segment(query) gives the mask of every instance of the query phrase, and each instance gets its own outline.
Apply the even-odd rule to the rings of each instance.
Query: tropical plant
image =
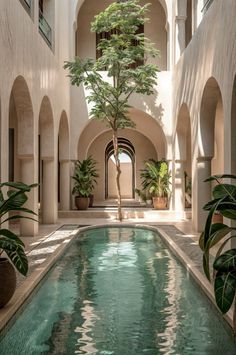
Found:
[[[35,219],[27,215],[36,215],[34,212],[24,207],[23,206],[28,199],[26,193],[30,191],[34,187],[38,184],[27,185],[23,183],[19,182],[5,182],[0,184],[0,227],[1,225],[0,234],[0,256],[2,256],[4,252],[16,268],[21,274],[26,275],[28,270],[28,261],[24,249],[24,244],[20,238],[13,232],[9,229],[2,227],[5,222],[25,218],[31,219]],[[6,198],[4,198],[3,187],[11,188],[6,192]],[[18,214],[22,212],[25,214]],[[12,212],[12,215],[8,214]]]
[[[153,159],[149,159],[149,160],[145,162],[145,166],[144,169],[141,169],[141,174],[140,174],[142,181],[142,186],[143,190],[148,192],[152,197],[168,197],[170,192],[170,178],[171,176],[168,170],[168,165],[166,161],[165,160],[157,161]]]
[[[94,189],[95,185],[97,182],[97,178],[99,177],[98,172],[96,166],[97,162],[91,157],[93,156],[89,156],[89,157],[81,161],[76,161],[74,170],[74,174],[72,177],[75,182],[74,186],[72,190],[72,194],[73,194],[80,197],[89,197]]]
[[[212,190],[213,199],[204,206],[204,210],[209,212],[208,214],[204,230],[200,236],[199,245],[203,252],[203,267],[205,274],[209,280],[213,279],[214,285],[214,291],[216,303],[220,310],[223,314],[227,313],[235,300],[236,288],[236,248],[228,246],[231,240],[236,238],[234,225],[236,218],[236,185],[229,183],[225,183],[224,179],[236,180],[236,176],[228,174],[224,174],[222,175],[214,175],[205,180],[207,182],[211,182],[213,181],[217,183]],[[213,223],[212,221],[215,211],[232,221],[230,226],[224,223]],[[213,247],[218,247],[211,270],[210,263],[210,249]],[[236,308],[234,304],[234,333],[236,333]]]
[[[120,165],[118,141],[118,131],[121,129],[135,127],[134,123],[129,116],[128,110],[130,107],[128,102],[131,95],[135,93],[149,95],[154,93],[153,87],[156,83],[157,66],[151,64],[147,64],[147,57],[156,57],[158,53],[148,39],[144,37],[144,33],[138,33],[139,28],[148,20],[145,15],[146,14],[148,5],[142,6],[139,5],[139,0],[129,0],[125,1],[115,1],[102,12],[96,16],[91,25],[91,31],[101,35],[103,33],[108,34],[97,44],[97,50],[102,54],[97,60],[76,58],[75,62],[66,62],[64,67],[69,69],[71,82],[74,85],[78,86],[83,83],[88,93],[87,100],[93,104],[90,117],[105,122],[112,131],[114,151],[114,155],[117,173],[116,177],[118,209],[118,219],[122,220],[121,202],[120,179],[121,170]],[[100,73],[106,69],[108,74],[105,76]]]

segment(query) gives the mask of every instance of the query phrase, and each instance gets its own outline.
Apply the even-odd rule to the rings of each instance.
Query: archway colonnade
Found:
[[[6,157],[7,161],[4,167],[8,167],[8,173],[1,176],[1,180],[20,181],[28,184],[37,183],[39,184],[38,188],[34,188],[29,194],[29,198],[25,206],[39,215],[38,219],[43,223],[48,224],[55,223],[57,219],[58,206],[62,209],[69,209],[70,193],[70,175],[69,152],[69,124],[67,115],[65,111],[62,112],[60,117],[56,120],[51,101],[49,97],[45,95],[42,99],[37,113],[37,108],[32,101],[32,95],[26,81],[23,76],[17,76],[14,81],[10,93],[8,103],[8,120],[3,129],[1,123],[1,129],[5,130],[4,134],[8,137],[8,153]],[[36,235],[38,232],[38,222],[25,219],[20,220],[20,230],[22,235]],[[58,120],[59,126],[55,127]]]

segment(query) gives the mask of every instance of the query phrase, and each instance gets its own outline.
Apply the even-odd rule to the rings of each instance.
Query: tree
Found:
[[[88,102],[92,102],[93,106],[91,113],[92,118],[103,121],[111,128],[114,150],[114,155],[117,174],[116,179],[118,203],[118,219],[122,221],[120,183],[120,176],[121,172],[119,156],[118,137],[118,132],[120,129],[136,127],[134,123],[129,116],[128,111],[130,107],[128,102],[131,95],[135,93],[149,95],[154,93],[154,85],[156,84],[157,66],[147,63],[148,57],[156,57],[158,52],[153,45],[139,30],[149,18],[145,17],[149,5],[141,6],[138,0],[128,0],[113,3],[102,12],[96,16],[91,25],[91,31],[104,36],[97,45],[97,49],[100,53],[100,57],[95,60],[89,58],[85,59],[77,58],[72,62],[66,62],[64,67],[69,69],[69,75],[72,85],[80,86],[81,82],[90,93],[87,97]],[[107,75],[105,79],[101,72],[107,70]]]

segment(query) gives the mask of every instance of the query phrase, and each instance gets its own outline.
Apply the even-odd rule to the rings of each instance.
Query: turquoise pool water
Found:
[[[0,355],[75,354],[134,355],[145,354],[153,355],[160,354],[199,355],[236,354],[236,347],[231,333],[208,300],[180,263],[167,248],[156,233],[146,229],[116,228],[91,229],[83,233],[71,245],[64,256],[49,273],[29,302],[27,306],[0,343]]]

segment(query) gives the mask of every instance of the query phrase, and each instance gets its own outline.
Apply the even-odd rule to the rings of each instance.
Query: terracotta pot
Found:
[[[89,197],[82,197],[76,196],[75,199],[75,204],[78,210],[84,210],[88,209],[89,203]]]
[[[153,197],[153,205],[154,209],[160,210],[167,209],[168,198],[166,197]]]
[[[8,260],[7,258],[0,258],[0,308],[4,307],[6,305],[13,295],[15,291],[16,287],[16,274],[15,270],[13,266]]]

